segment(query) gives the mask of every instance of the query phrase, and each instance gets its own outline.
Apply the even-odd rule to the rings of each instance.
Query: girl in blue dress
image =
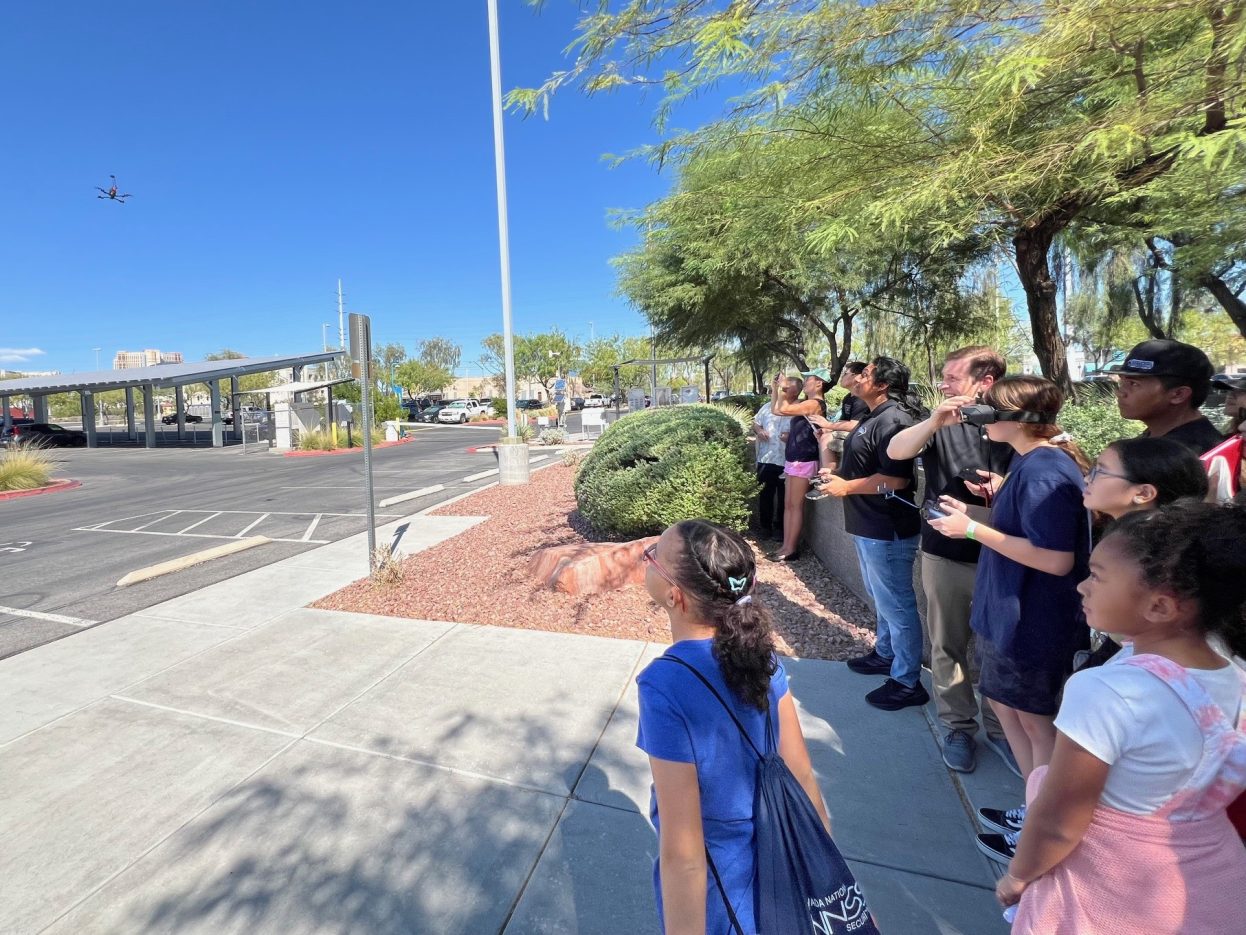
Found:
[[[637,745],[649,755],[653,779],[651,818],[659,838],[659,856],[653,870],[661,930],[668,935],[735,935],[723,901],[729,901],[745,933],[755,933],[754,884],[756,874],[753,821],[757,758],[719,702],[684,665],[659,658],[638,676],[640,717]],[[646,589],[670,618],[673,644],[665,654],[693,667],[716,688],[758,748],[764,748],[767,718],[776,733],[780,755],[808,794],[829,832],[829,820],[813,771],[783,667],[774,654],[771,614],[754,598],[755,566],[752,549],[738,534],[709,521],[691,520],[673,525],[644,552]],[[721,892],[708,867],[707,849],[722,885]]]

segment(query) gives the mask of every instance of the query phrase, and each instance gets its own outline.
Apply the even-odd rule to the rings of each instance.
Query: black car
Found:
[[[66,429],[58,425],[45,423],[32,423],[14,425],[11,430],[12,442],[19,444],[31,444],[41,447],[84,447],[87,443],[87,435],[82,431]]]
[[[585,401],[583,397],[576,396],[571,398],[571,411],[577,411],[585,409]]]
[[[13,442],[13,432],[16,427],[29,425],[34,423],[34,419],[22,417],[11,417],[9,426],[5,427],[1,418],[0,421],[0,445],[7,445]]]
[[[520,399],[516,401],[516,408],[519,410],[537,410],[545,408],[547,404],[540,400],[536,399]]]
[[[439,403],[432,403],[422,410],[414,421],[429,423],[436,423],[438,414],[448,403]]]
[[[203,417],[198,415],[186,414],[184,417],[186,424],[197,423],[203,422]],[[162,423],[166,425],[177,424],[177,413],[169,414],[162,417]]]

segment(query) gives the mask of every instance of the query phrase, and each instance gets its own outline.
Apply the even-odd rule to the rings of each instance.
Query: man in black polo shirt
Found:
[[[969,539],[951,539],[933,530],[923,518],[921,538],[921,576],[927,600],[926,625],[930,640],[933,691],[941,727],[943,760],[949,769],[969,773],[975,769],[978,704],[974,691],[969,655],[971,606],[980,547]],[[946,494],[966,503],[986,505],[966,487],[962,472],[985,470],[1000,476],[1006,475],[1014,453],[1010,445],[987,441],[982,428],[961,422],[960,406],[981,401],[982,395],[1006,373],[1004,357],[987,346],[972,346],[953,351],[945,360],[939,387],[946,400],[925,420],[895,435],[887,447],[891,458],[920,458],[925,477],[924,502],[929,503]],[[1021,775],[1001,726],[989,704],[984,701],[980,710],[988,744],[1017,776]]]
[[[845,440],[842,459],[836,473],[824,475],[823,493],[843,498],[846,531],[852,536],[866,588],[876,608],[876,649],[848,663],[854,672],[891,675],[884,684],[866,695],[867,703],[889,711],[924,704],[930,699],[920,681],[922,631],[911,577],[919,539],[920,516],[912,507],[878,493],[881,486],[911,501],[915,488],[913,459],[890,459],[886,450],[892,436],[916,423],[916,417],[902,406],[909,386],[909,370],[891,357],[877,357],[863,370],[854,391],[870,410]]]
[[[1121,417],[1142,421],[1146,426],[1145,436],[1169,438],[1186,446],[1199,456],[1224,440],[1215,427],[1199,410],[1209,393],[1213,368],[1206,354],[1192,345],[1170,340],[1148,340],[1132,348],[1122,364],[1108,369],[1118,375],[1117,400]]]

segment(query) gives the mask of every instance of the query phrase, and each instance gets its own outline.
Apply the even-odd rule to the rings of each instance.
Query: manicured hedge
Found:
[[[716,406],[700,404],[642,411],[622,417],[605,431],[581,466],[574,485],[579,510],[598,532],[613,536],[634,537],[659,533],[672,523],[689,518],[704,518],[741,530],[747,526],[751,501],[758,489],[748,458],[744,435],[738,422]]]

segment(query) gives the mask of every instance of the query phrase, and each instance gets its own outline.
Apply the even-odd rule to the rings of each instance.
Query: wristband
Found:
[[[977,526],[977,522],[971,520],[966,527],[964,535],[967,539],[976,541],[975,534]]]

